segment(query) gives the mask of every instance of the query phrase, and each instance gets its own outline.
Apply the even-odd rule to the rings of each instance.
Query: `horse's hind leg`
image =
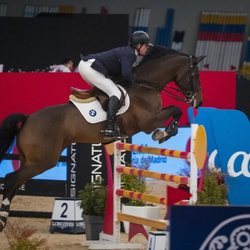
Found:
[[[6,225],[7,220],[9,213],[11,202],[16,193],[18,189],[22,184],[26,183],[26,181],[30,179],[36,175],[44,171],[39,171],[39,169],[31,166],[24,168],[26,167],[20,166],[22,167],[18,170],[14,172],[7,174],[4,180],[4,189],[2,202],[0,210],[0,232],[3,230]]]

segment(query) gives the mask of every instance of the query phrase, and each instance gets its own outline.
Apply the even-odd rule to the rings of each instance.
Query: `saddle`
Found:
[[[71,96],[70,94],[69,99],[74,101],[77,102],[82,103],[86,103],[94,101],[94,100],[98,98],[92,94],[91,94],[90,90],[85,90],[79,89],[72,87],[71,88]]]
[[[96,88],[94,88],[87,90],[80,89],[72,87],[71,88],[71,94],[69,97],[70,100],[81,103],[87,103],[91,102],[95,100],[98,100],[105,111],[107,110],[107,107],[109,99],[108,95],[106,94],[102,91]],[[125,95],[121,88],[118,86],[119,89],[121,93],[120,106],[121,107],[125,105]]]

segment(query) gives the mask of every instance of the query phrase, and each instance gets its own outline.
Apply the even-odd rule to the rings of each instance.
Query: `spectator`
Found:
[[[58,65],[54,65],[50,66],[50,70],[51,68],[50,72],[73,72],[74,70],[74,64],[72,59],[70,58],[65,58],[63,62],[63,64]]]

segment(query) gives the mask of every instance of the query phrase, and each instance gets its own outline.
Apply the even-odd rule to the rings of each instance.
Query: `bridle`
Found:
[[[190,85],[190,90],[188,90],[184,91],[179,88],[175,91],[181,92],[185,97],[185,102],[190,103],[194,100],[195,96],[195,93],[201,89],[201,87],[199,86],[195,86],[195,82],[194,78],[196,73],[198,69],[197,63],[195,63],[194,58],[196,57],[192,56],[189,56],[189,64],[187,76],[184,80],[187,84],[189,87]],[[178,81],[180,82],[185,76]]]
[[[176,87],[168,86],[168,83],[175,80],[174,78],[172,79],[167,80],[164,85],[166,85],[163,89],[155,82],[148,81],[142,80],[138,80],[134,83],[132,84],[134,85],[147,88],[153,90],[162,91],[168,95],[170,97],[176,100],[181,101],[186,103],[190,103],[194,101],[195,95],[195,93],[201,89],[199,86],[195,86],[195,84],[194,77],[197,71],[198,66],[197,65],[194,61],[194,57],[193,56],[189,56],[189,64],[187,76],[185,75],[177,81],[179,82],[183,80],[183,81],[187,82],[191,89],[187,90],[180,90],[182,89]],[[181,93],[181,95],[174,93],[175,92]],[[184,80],[182,78],[186,77]]]

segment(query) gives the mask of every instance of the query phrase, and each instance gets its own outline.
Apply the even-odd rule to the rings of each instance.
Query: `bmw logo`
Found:
[[[93,117],[96,116],[97,113],[96,110],[92,109],[90,110],[89,111],[89,115]]]

